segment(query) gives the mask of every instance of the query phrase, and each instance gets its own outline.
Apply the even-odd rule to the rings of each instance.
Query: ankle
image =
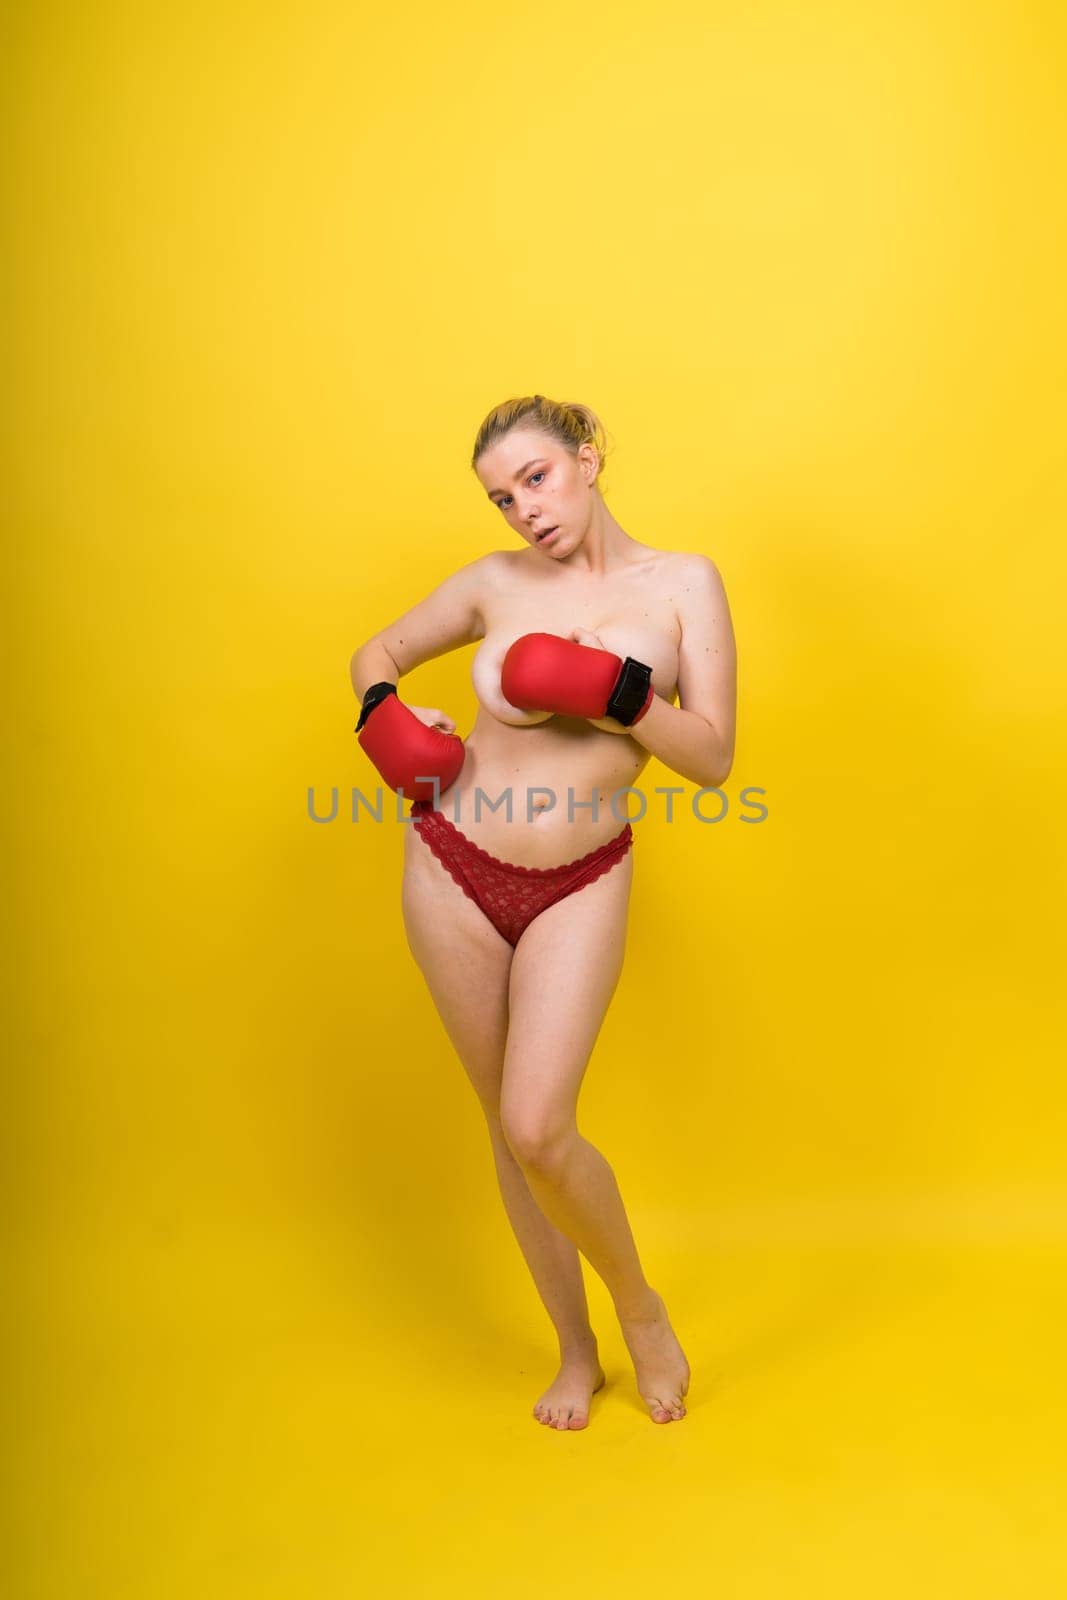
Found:
[[[585,1333],[561,1338],[559,1344],[559,1351],[561,1361],[582,1357],[596,1357],[598,1353],[598,1343],[595,1335],[591,1328]]]
[[[662,1308],[660,1296],[652,1286],[646,1283],[644,1287],[613,1300],[619,1322],[644,1321],[655,1320],[659,1315]]]

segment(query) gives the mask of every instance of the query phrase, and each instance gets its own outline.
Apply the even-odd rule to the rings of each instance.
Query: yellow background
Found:
[[[1067,1408],[1060,1374],[1067,1211],[1063,1074],[1065,269],[1063,9],[1049,2],[458,6],[233,5],[20,7],[5,47],[8,511],[7,810],[14,848],[7,1086],[7,1593],[20,1598],[399,1595],[1049,1596],[1064,1593],[1067,1551],[1054,1530]],[[405,947],[399,904],[400,828],[345,822],[347,795],[375,777],[356,745],[348,660],[357,645],[463,562],[511,538],[467,466],[477,423],[503,397],[535,391],[592,404],[609,426],[607,502],[635,538],[709,553],[724,574],[739,645],[739,733],[725,821],[640,824],[627,968],[586,1078],[581,1127],[615,1166],[650,1280],[664,1292],[694,1371],[686,1421],[657,1428],[639,1399],[603,1285],[586,1273],[609,1380],[584,1433],[550,1433],[529,1412],[554,1370],[555,1340],[502,1213],[480,1112]],[[468,650],[420,667],[405,693],[472,723]],[[306,805],[335,786],[341,819],[315,826]],[[766,823],[740,822],[744,787],[765,790]],[[640,786],[681,781],[652,761]]]

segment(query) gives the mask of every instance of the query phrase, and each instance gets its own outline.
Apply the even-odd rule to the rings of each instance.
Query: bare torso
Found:
[[[607,650],[648,663],[657,695],[675,700],[681,630],[675,604],[678,556],[672,552],[634,544],[629,563],[603,574],[578,573],[543,561],[533,551],[499,552],[487,562],[480,608],[484,632],[472,663],[472,682],[480,705],[474,726],[466,738],[466,760],[457,781],[441,794],[441,809],[470,838],[499,858],[531,866],[546,866],[572,860],[614,837],[637,808],[633,797],[616,792],[635,785],[649,753],[630,735],[592,721],[517,709],[504,700],[500,685],[503,658],[511,643],[526,632],[545,631],[567,636],[578,626],[595,634]],[[503,801],[494,811],[482,800],[476,813],[476,789],[491,802]],[[588,803],[597,795],[596,819]],[[505,797],[511,791],[510,821]]]

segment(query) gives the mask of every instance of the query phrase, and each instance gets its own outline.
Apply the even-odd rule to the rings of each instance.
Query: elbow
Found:
[[[363,692],[359,686],[364,682],[362,663],[374,639],[363,642],[352,654],[349,661],[349,677],[355,693],[361,698]]]
[[[361,644],[352,655],[349,662],[349,673],[354,687],[365,680],[376,681],[393,675],[393,681],[398,680],[401,675],[400,667],[383,642],[380,633],[372,636]]]
[[[361,660],[373,649],[381,649],[380,636],[374,635],[362,643],[352,654],[349,664],[351,672],[355,673]]]
[[[700,788],[706,790],[715,790],[721,788],[729,774],[730,766],[725,766],[720,762],[710,762],[697,768],[691,769],[677,769],[686,777]]]
[[[702,774],[698,780],[701,787],[708,790],[718,790],[722,788],[729,774],[729,769],[724,770],[720,767]]]
[[[715,760],[712,765],[713,776],[709,779],[709,786],[717,789],[722,787],[727,780],[732,770],[734,762],[734,753],[731,748],[729,751],[717,751]]]

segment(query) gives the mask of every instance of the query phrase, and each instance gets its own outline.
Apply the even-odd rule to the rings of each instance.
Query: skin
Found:
[[[574,453],[539,431],[520,425],[479,457],[476,477],[524,549],[496,551],[469,564],[357,650],[350,665],[355,694],[462,645],[480,642],[471,673],[481,704],[457,782],[440,796],[440,807],[468,837],[501,859],[542,866],[574,859],[617,835],[625,819],[607,804],[615,789],[634,784],[651,755],[694,786],[719,786],[733,766],[737,657],[728,604],[718,568],[703,554],[656,549],[631,538],[609,511],[598,486],[599,458],[589,442]],[[402,910],[409,947],[484,1112],[504,1207],[560,1344],[560,1371],[532,1408],[540,1423],[564,1431],[588,1425],[591,1396],[605,1381],[589,1316],[580,1258],[583,1254],[608,1287],[649,1416],[658,1423],[684,1418],[691,1371],[661,1297],[644,1273],[614,1174],[607,1160],[577,1129],[580,1085],[623,966],[634,851],[604,875],[538,915],[512,949],[410,826],[405,832]],[[611,718],[576,719],[510,707],[500,693],[499,667],[509,643],[539,629],[649,663],[656,696],[641,722],[628,729]],[[514,817],[471,809],[476,786],[494,798],[510,787],[515,797]],[[457,725],[441,708],[410,707],[422,721],[453,733]],[[560,526],[552,544],[538,547],[537,529]],[[573,818],[565,814],[568,785],[577,801]],[[599,796],[599,817],[580,805]]]

